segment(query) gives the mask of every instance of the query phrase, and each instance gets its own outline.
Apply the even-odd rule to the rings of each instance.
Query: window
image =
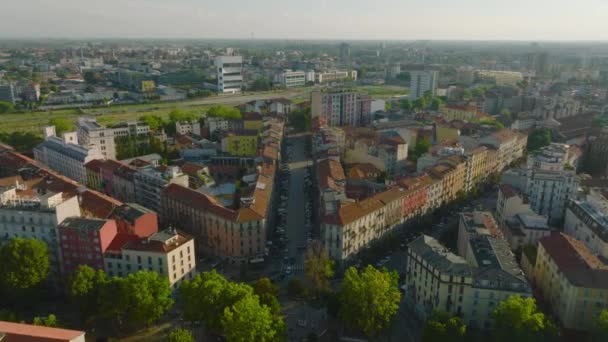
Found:
[[[141,256],[137,256],[137,262],[140,263],[141,263]]]

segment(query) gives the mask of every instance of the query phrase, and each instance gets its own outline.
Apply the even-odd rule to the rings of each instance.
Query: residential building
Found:
[[[36,160],[46,165],[53,170],[74,180],[83,184],[87,183],[87,176],[85,164],[92,160],[105,158],[98,148],[94,147],[82,146],[77,144],[77,136],[75,132],[64,133],[61,139],[55,135],[55,127],[45,127],[45,140],[34,148],[34,156]]]
[[[335,212],[329,212],[321,219],[320,240],[328,251],[330,257],[341,263],[349,260],[361,250],[374,241],[393,231],[401,223],[403,208],[404,193],[399,188],[393,188],[360,201],[340,204]]]
[[[436,94],[438,78],[439,76],[437,71],[410,71],[410,94],[409,96],[410,100],[416,100],[424,95],[425,92],[430,91],[434,97]]]
[[[583,242],[589,250],[595,254],[608,259],[608,201],[602,196],[593,192],[583,200],[570,200],[566,207],[564,232]]]
[[[61,192],[56,193],[44,189],[44,185],[38,183],[41,179],[31,179],[27,176],[24,180],[21,176],[0,178],[0,244],[14,238],[35,239],[45,242],[49,251],[50,274],[56,277],[62,274],[62,262],[59,235],[57,231],[57,225],[61,224],[66,218],[81,215],[78,198]],[[58,282],[58,278],[53,280]]]
[[[334,70],[329,70],[327,71],[319,71],[314,73],[315,83],[320,84],[326,84],[345,81],[348,80],[357,81],[357,71],[355,70],[348,71]]]
[[[306,86],[306,72],[302,71],[295,71],[287,69],[279,74],[277,78],[277,82],[287,88]]]
[[[115,220],[109,220],[92,218],[68,217],[59,224],[57,228],[59,234],[63,266],[63,270],[66,275],[70,275],[74,273],[80,265],[86,265],[94,269],[104,270],[103,254],[117,234],[117,228]]]
[[[564,167],[569,164],[569,160],[568,155],[570,147],[569,145],[558,143],[551,143],[549,146],[545,146],[538,150],[530,153],[527,158],[527,168],[531,168],[549,171],[559,171],[564,170]]]
[[[143,122],[139,121],[128,121],[113,125],[111,128],[114,132],[115,139],[118,138],[136,137],[149,135],[151,131],[149,125]]]
[[[414,301],[417,312],[424,319],[428,318],[434,310],[440,310],[452,315],[461,317],[467,325],[473,329],[489,329],[492,325],[492,314],[500,302],[514,295],[531,297],[531,289],[508,246],[504,240],[486,235],[474,235],[467,241],[466,254],[462,256],[454,254],[432,237],[423,235],[408,244],[408,260],[406,276],[406,294]]]
[[[109,276],[117,276],[122,277],[142,270],[155,272],[159,274],[161,278],[166,278],[173,290],[177,290],[183,281],[193,279],[196,272],[196,259],[194,238],[183,232],[172,229],[166,229],[143,239],[131,240],[123,238],[113,242],[113,246],[104,253],[104,267]]]
[[[579,179],[574,171],[546,171],[533,169],[527,171],[527,184],[526,193],[532,210],[538,214],[547,216],[550,223],[557,222],[564,218],[565,206],[570,199],[574,199],[578,192]]]
[[[503,129],[480,139],[480,144],[489,146],[497,150],[498,156],[497,167],[499,171],[504,169],[513,162],[523,157],[527,142],[527,135],[514,132],[508,129]]]
[[[259,132],[262,131],[264,127],[264,123],[263,118],[261,114],[257,112],[246,112],[242,114],[243,128],[243,129],[248,130],[255,130]]]
[[[116,151],[114,139],[114,130],[111,128],[106,128],[102,126],[93,118],[80,117],[77,122],[77,128],[78,144],[85,147],[96,148],[107,159],[116,159]]]
[[[293,105],[291,100],[284,98],[274,98],[276,99],[260,100],[254,100],[246,103],[243,108],[244,112],[269,113],[274,113],[282,115],[285,115],[291,112]],[[235,128],[242,128],[240,127],[232,127]]]
[[[465,121],[470,121],[474,120],[477,116],[477,109],[475,106],[465,105],[445,105],[440,108],[440,111],[443,113],[443,117],[448,121],[458,120]]]
[[[176,124],[176,133],[183,135],[189,135],[193,134],[196,135],[201,136],[201,126],[199,121],[176,121],[175,126]]]
[[[373,164],[369,163],[358,163],[351,166],[350,167],[348,172],[348,176],[347,176],[349,180],[365,180],[373,182],[377,182],[378,178],[382,173],[382,171],[374,166]]]
[[[217,56],[215,59],[215,63],[217,75],[217,91],[220,93],[240,93],[243,86],[243,60],[242,56]]]
[[[457,251],[460,256],[466,256],[469,242],[473,236],[484,235],[496,237],[502,237],[502,234],[497,225],[491,213],[489,212],[481,212],[478,211],[474,212],[463,212],[459,214],[459,223],[458,232]]]
[[[117,230],[118,234],[126,234],[136,236],[140,238],[147,238],[158,232],[158,218],[157,213],[136,203],[124,203],[124,204],[114,209],[111,216],[116,222]]]
[[[370,122],[371,104],[370,96],[345,89],[332,89],[324,91],[313,91],[311,95],[311,115],[313,120],[322,120],[329,126],[361,126]]]
[[[527,245],[536,246],[538,241],[539,240],[551,234],[552,230],[547,223],[547,218],[532,212],[525,213],[519,213],[506,220],[505,224],[502,230],[504,237],[509,244],[512,250],[518,250]]]
[[[387,174],[393,174],[402,170],[405,166],[408,150],[407,143],[399,136],[389,138],[374,135],[366,137],[358,136],[348,136],[344,152],[344,160],[346,164],[361,163],[369,163]]]
[[[560,324],[569,329],[590,331],[596,318],[601,311],[608,309],[608,267],[582,242],[562,233],[555,233],[539,241],[534,270],[535,284],[544,302],[549,303]]]
[[[56,328],[42,326],[30,324],[0,321],[0,341],[5,342],[85,342],[85,332],[81,331]]]
[[[397,181],[397,185],[402,188],[404,192],[403,209],[403,219],[408,220],[417,216],[421,215],[427,211],[427,203],[429,200],[429,193],[434,181],[432,178],[427,175],[423,175],[418,177],[413,177],[401,179]]]
[[[209,136],[212,137],[216,131],[228,131],[238,129],[243,129],[241,120],[231,120],[219,117],[206,117],[205,120],[205,125],[209,133]]]
[[[138,170],[133,176],[133,182],[135,190],[135,202],[155,211],[159,213],[161,206],[161,193],[164,187],[173,183],[188,187],[188,176],[182,173],[179,167],[175,166],[166,167],[164,166],[155,168],[150,166]]]
[[[225,133],[221,140],[221,151],[228,154],[231,156],[253,157],[257,155],[259,138],[258,137],[258,131],[254,130],[236,130]]]
[[[608,129],[603,129],[599,135],[595,136],[589,137],[588,141],[589,139],[587,150],[587,158],[593,160],[593,163],[590,163],[590,173],[594,176],[598,176],[603,177],[608,176]]]
[[[19,98],[14,85],[12,82],[11,82],[4,84],[0,84],[0,101],[3,101],[8,102],[14,105],[16,104]]]
[[[496,221],[501,228],[504,228],[506,221],[518,214],[532,213],[533,212],[529,205],[525,200],[521,192],[509,184],[501,184],[498,189],[498,193],[496,209]]]
[[[118,161],[109,159],[95,159],[88,162],[84,165],[86,172],[86,180],[85,184],[90,188],[114,196],[115,190],[120,190],[114,188],[113,176],[117,169],[130,166]]]
[[[523,74],[520,72],[511,71],[489,70],[477,70],[475,73],[477,78],[481,80],[494,82],[498,86],[508,86],[517,87],[519,82],[523,81]]]

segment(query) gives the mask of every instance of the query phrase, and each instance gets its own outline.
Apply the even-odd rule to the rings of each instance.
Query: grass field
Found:
[[[405,87],[396,86],[388,85],[378,85],[376,86],[359,86],[355,88],[358,91],[363,92],[368,94],[374,98],[382,98],[384,99],[392,97],[392,96],[405,95],[409,94],[409,88]]]

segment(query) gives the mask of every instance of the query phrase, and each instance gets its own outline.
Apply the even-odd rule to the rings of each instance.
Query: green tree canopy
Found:
[[[421,156],[428,151],[431,146],[431,144],[428,139],[424,138],[420,138],[422,139],[418,139],[416,143],[414,152],[418,157]]]
[[[73,131],[76,129],[75,125],[73,121],[63,117],[56,117],[49,120],[49,125],[51,125],[55,126],[56,134],[60,135],[65,132]]]
[[[49,314],[48,316],[40,317],[34,317],[33,324],[38,326],[53,327],[58,327],[59,325],[56,316],[53,314]]]
[[[354,267],[349,268],[346,272],[341,286],[339,295],[340,301],[340,308],[339,317],[349,326],[359,329],[369,336],[375,336],[386,327],[398,310],[401,294],[398,288],[398,274],[395,272],[390,272],[386,270],[379,270],[370,265],[360,272]]]
[[[443,103],[443,101],[438,97],[433,97],[431,101],[430,102],[430,108],[433,110],[437,111]]]
[[[267,91],[272,89],[272,85],[270,81],[267,77],[260,77],[255,80],[251,88],[252,90],[257,91]]]
[[[545,128],[535,129],[528,137],[527,146],[527,150],[531,152],[539,149],[550,144],[552,140],[551,131]]]
[[[440,311],[436,311],[426,322],[422,335],[422,342],[441,342],[445,341],[458,342],[464,342],[465,340],[466,326],[460,317],[450,317],[448,313]]]
[[[601,342],[608,341],[608,310],[602,310],[598,316],[594,321],[591,333],[591,342]]]
[[[173,123],[180,121],[193,121],[198,120],[200,119],[200,115],[180,109],[173,109],[169,114],[169,120]]]
[[[412,102],[408,99],[402,99],[400,102],[400,108],[403,110],[408,111],[412,109]]]
[[[420,97],[413,102],[412,107],[413,109],[418,110],[425,110],[428,104],[425,98],[424,97]]]
[[[302,280],[301,280],[297,278],[293,278],[289,281],[287,291],[289,296],[300,298],[306,297],[308,293],[308,291]]]
[[[253,286],[254,292],[259,298],[260,304],[265,305],[270,308],[272,315],[278,315],[282,309],[278,300],[279,288],[277,285],[273,284],[271,280],[267,276],[259,279],[255,282]]]
[[[170,342],[195,342],[191,332],[185,329],[179,328],[177,328],[172,331],[168,336],[167,341]]]
[[[266,306],[260,305],[258,297],[252,294],[248,294],[232,305],[224,309],[222,320],[223,331],[228,342],[240,342],[257,341],[262,342],[279,341],[284,331],[284,324],[282,318],[274,319],[270,309]]]
[[[14,238],[0,248],[0,277],[0,281],[4,288],[8,290],[21,290],[30,289],[36,286],[46,279],[49,272],[49,263],[48,250],[46,244],[40,240],[30,239]]]
[[[9,102],[4,101],[0,101],[0,114],[3,114],[10,113],[14,112],[15,108],[13,104]]]
[[[536,304],[534,298],[525,298],[518,295],[514,295],[499,303],[493,314],[494,322],[494,333],[497,342],[510,342],[514,341],[523,342],[546,341],[551,340],[556,333],[556,330],[552,322],[541,312],[537,310]]]
[[[74,274],[71,281],[69,291],[69,296],[72,301],[79,306],[81,316],[85,320],[92,317],[98,313],[99,304],[99,300],[102,288],[107,284],[109,280],[105,272],[101,270],[97,270],[97,271],[86,265],[80,265]]]
[[[214,105],[207,110],[207,117],[219,117],[221,118],[237,120],[242,118],[241,112],[235,107],[224,105]]]
[[[138,119],[145,123],[153,130],[157,130],[163,126],[163,120],[160,116],[149,114],[147,114],[140,117]]]
[[[334,274],[334,261],[329,256],[327,251],[320,242],[316,241],[311,243],[310,243],[306,251],[304,267],[306,277],[312,282],[315,291],[324,291],[329,289],[329,280]]]
[[[35,146],[42,142],[42,138],[40,135],[30,132],[26,132],[16,131],[18,132],[4,133],[0,133],[0,141],[1,141],[11,146],[19,152],[24,153],[30,153]]]

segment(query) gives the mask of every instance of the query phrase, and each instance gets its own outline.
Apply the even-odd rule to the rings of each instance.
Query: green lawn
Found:
[[[401,95],[405,95],[409,94],[409,88],[405,87],[396,86],[388,85],[379,85],[375,86],[359,86],[354,88],[358,91],[363,92],[368,94],[374,98],[389,98],[393,96]]]

